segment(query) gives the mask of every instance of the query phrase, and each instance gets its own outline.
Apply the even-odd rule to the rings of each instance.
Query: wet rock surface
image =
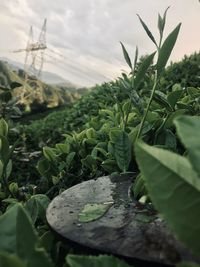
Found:
[[[93,249],[103,253],[111,253],[129,259],[145,260],[150,263],[152,262],[169,265],[173,265],[183,260],[191,260],[192,256],[176,239],[169,230],[164,221],[159,218],[151,205],[143,205],[131,199],[129,192],[134,175],[121,175],[101,177],[95,180],[90,180],[72,187],[55,198],[50,204],[47,210],[47,220],[51,228],[64,239],[74,242],[84,247]],[[83,209],[86,204],[103,203],[106,202],[115,202],[108,211],[100,218],[94,221],[83,223],[78,220],[79,214]]]

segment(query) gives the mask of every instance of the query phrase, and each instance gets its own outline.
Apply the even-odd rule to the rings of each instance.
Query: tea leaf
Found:
[[[156,46],[157,47],[158,47],[154,37],[150,31],[147,26],[138,14],[137,15],[144,29],[149,37],[153,42]]]
[[[42,176],[45,176],[46,172],[47,174],[50,169],[50,164],[49,162],[46,158],[44,159],[39,160],[38,164],[37,165],[37,169]]]
[[[199,89],[192,87],[188,87],[187,89],[187,93],[193,98],[195,98],[199,96],[200,96],[200,92]]]
[[[124,57],[126,61],[126,62],[131,69],[132,69],[132,64],[130,58],[126,49],[122,43],[121,41],[120,43],[122,47]]]
[[[101,165],[102,165],[102,168],[110,173],[114,172],[114,170],[115,172],[117,168],[117,164],[115,160],[109,159],[105,159],[107,160],[103,161]]]
[[[3,137],[7,137],[8,131],[8,125],[6,121],[2,118],[1,120],[0,118],[0,135],[5,136]]]
[[[165,150],[152,147],[143,143],[138,143],[135,150],[137,161],[145,181],[148,191],[153,203],[158,211],[163,215],[168,224],[175,232],[181,241],[185,243],[193,252],[199,255],[200,245],[199,241],[200,229],[200,214],[199,210],[200,200],[200,181],[196,173],[194,172],[190,163],[187,159],[176,154]]]
[[[45,219],[45,215],[46,209],[50,201],[48,197],[46,195],[38,194],[37,195],[33,195],[27,202],[25,206],[26,209],[30,215],[30,216],[32,219],[33,223],[35,223],[38,218],[43,219]]]
[[[55,160],[57,156],[55,152],[55,149],[48,147],[44,147],[43,149],[43,153],[47,160],[48,159],[50,161],[54,161]]]
[[[171,106],[167,100],[164,94],[163,94],[158,91],[156,91],[153,97],[153,100],[158,103],[161,107],[165,107],[168,111],[173,111],[172,107]]]
[[[35,248],[34,252],[33,253],[29,259],[28,260],[28,267],[36,267],[34,266],[41,267],[55,267],[55,266],[52,262],[50,257],[49,256],[46,252],[45,249],[41,248]]]
[[[3,164],[1,160],[0,161],[0,180],[1,180],[3,172]]]
[[[134,81],[134,85],[136,89],[137,89],[144,78],[146,73],[146,72],[150,66],[156,53],[155,51],[154,53],[153,53],[146,58],[142,63],[138,70]]]
[[[200,136],[200,117],[196,116],[192,117],[186,116],[181,116],[177,118],[176,118],[174,122],[176,126],[177,132],[182,142],[186,147],[188,150],[188,155],[190,159],[190,161],[194,168],[200,176],[200,142],[199,144]]]
[[[165,25],[167,12],[170,7],[168,7],[165,11],[163,17],[164,18],[162,18],[159,13],[158,18],[158,27],[160,34],[161,38],[163,35],[163,33]]]
[[[71,154],[70,152],[68,156],[67,154],[66,161],[66,167],[69,169],[71,166],[73,160],[76,154],[75,152],[71,152]]]
[[[145,187],[144,180],[144,179],[141,174],[141,172],[136,178],[133,185],[133,190],[134,198],[138,199],[147,193],[147,191]]]
[[[7,164],[8,162],[9,157],[10,153],[9,143],[8,142],[7,138],[1,135],[0,136],[0,147],[1,157],[3,164]]]
[[[113,130],[110,132],[110,136],[112,141],[114,140],[114,153],[118,166],[119,167],[121,171],[126,172],[128,169],[131,159],[131,142],[130,142],[128,134],[124,131],[120,130]]]
[[[62,144],[64,143],[60,143],[56,144],[56,150],[57,148],[59,152],[64,154],[68,154],[70,151],[70,145],[68,143]]]
[[[167,101],[168,101],[172,108],[174,108],[176,104],[180,98],[183,94],[183,90],[178,90],[180,91],[174,91],[169,93],[167,97]]]
[[[11,89],[16,89],[14,88],[20,87],[23,85],[17,82],[12,82],[10,86]]]
[[[12,99],[12,95],[10,91],[4,91],[4,92],[0,94],[0,98],[2,101],[7,103],[8,102]]]
[[[103,203],[98,203],[90,204],[86,204],[83,209],[79,214],[79,221],[82,222],[88,222],[96,220],[103,216],[109,209],[113,204],[113,202],[107,202]]]
[[[35,248],[35,245],[37,241],[37,237],[36,230],[35,230],[31,221],[24,209],[20,206],[18,206],[17,218],[16,223],[16,234],[15,232],[16,240],[16,251],[19,257],[24,259],[29,258],[32,254]]]
[[[135,54],[134,61],[134,70],[135,70],[138,58],[138,47],[136,46]]]
[[[177,39],[181,25],[181,22],[168,36],[164,42],[160,50],[159,55],[156,66],[158,76],[160,76],[170,56]]]
[[[5,213],[0,217],[0,250],[2,251],[6,251],[10,253],[15,253],[16,249],[16,223],[18,210],[18,206],[16,205],[11,208]]]

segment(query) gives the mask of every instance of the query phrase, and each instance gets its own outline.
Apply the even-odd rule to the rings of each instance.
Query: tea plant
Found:
[[[185,88],[190,87],[197,87],[199,86],[200,78],[199,76],[200,72],[200,63],[199,65],[200,57],[200,52],[196,52],[189,56],[184,56],[184,58],[179,62],[171,64],[170,65],[163,74],[163,76],[161,80],[161,87],[166,89],[171,87],[175,84],[180,84],[181,86]]]
[[[200,94],[198,83],[190,84],[187,76],[187,83],[176,79],[176,84],[172,80],[167,87],[168,80],[165,73],[170,73],[171,67],[165,72],[165,67],[175,44],[180,28],[180,23],[163,42],[167,9],[162,16],[158,15],[158,26],[160,37],[157,42],[144,22],[138,15],[140,21],[148,36],[156,47],[156,51],[149,55],[139,59],[137,47],[133,64],[125,47],[121,42],[124,57],[130,69],[129,75],[124,73],[116,81],[97,86],[85,95],[68,109],[48,115],[45,119],[33,122],[25,126],[17,126],[22,138],[16,149],[14,143],[19,135],[9,133],[8,123],[1,118],[0,125],[0,177],[1,181],[0,202],[0,209],[3,214],[0,218],[0,265],[8,267],[12,266],[27,267],[34,266],[61,267],[68,266],[72,267],[83,266],[111,266],[128,267],[129,265],[111,256],[87,257],[67,254],[69,249],[50,232],[46,222],[45,213],[50,200],[65,189],[84,180],[110,174],[132,171],[138,171],[135,154],[141,171],[133,186],[134,195],[137,199],[145,195],[151,198],[156,207],[163,215],[182,241],[197,254],[199,250],[198,237],[199,233],[198,220],[199,190],[200,186],[198,180],[200,171],[198,163],[199,159],[198,133],[200,126],[198,117],[177,117],[181,114],[200,115]],[[6,100],[4,92],[9,96],[6,103],[2,102],[2,114],[4,118],[10,103],[10,89],[1,87],[3,94],[0,98]],[[36,167],[34,162],[41,154],[37,152],[43,147],[43,156],[37,163],[37,173],[33,171]],[[178,266],[195,266],[191,263],[183,263]],[[26,157],[27,162],[22,166],[22,155]],[[141,139],[150,145],[137,141]],[[133,150],[135,142],[137,143],[135,151]],[[156,54],[158,59],[154,65]],[[173,122],[175,118],[176,132]],[[177,132],[181,139],[177,139]],[[180,157],[177,153],[185,155]],[[19,153],[21,148],[24,153]]]
[[[15,192],[18,190],[16,182],[14,185],[14,183],[9,185],[9,178],[12,171],[12,162],[11,157],[13,153],[14,149],[14,145],[13,147],[10,147],[8,140],[8,125],[4,119],[2,118],[0,121],[0,171],[1,191],[1,197],[5,198],[9,193],[14,194],[14,190]]]
[[[137,135],[137,139],[140,138],[149,110],[155,94],[158,83],[166,65],[174,46],[180,29],[181,24],[178,25],[169,35],[164,42],[162,42],[166,19],[166,16],[168,8],[167,8],[162,18],[159,14],[158,19],[158,27],[160,35],[159,41],[157,42],[145,23],[144,22],[138,14],[138,16],[141,23],[148,36],[155,45],[157,52],[157,62],[155,66],[155,71],[153,79],[153,84],[151,94],[144,114],[141,121],[138,131]],[[131,97],[137,106],[140,102],[136,100],[138,97],[135,98],[136,92],[138,87],[146,72],[150,66],[152,62],[156,52],[153,53],[145,59],[135,74],[138,52],[137,47],[136,50],[134,63],[133,67],[129,56],[123,44],[122,43],[122,47],[125,59],[127,63],[131,69],[132,74],[132,93]]]
[[[158,211],[162,214],[169,225],[175,232],[181,241],[185,243],[196,255],[199,255],[199,242],[198,237],[200,233],[199,223],[200,219],[199,207],[200,191],[200,185],[199,180],[200,170],[199,166],[200,154],[199,140],[200,120],[197,116],[192,117],[184,116],[179,116],[174,122],[176,126],[177,132],[182,142],[185,146],[187,156],[181,156],[172,152],[158,148],[149,146],[139,141],[136,146],[136,156],[144,180],[153,203]]]
[[[16,82],[12,82],[10,85],[10,87],[8,86],[5,87],[5,86],[0,85],[0,113],[1,117],[6,118],[18,117],[21,116],[21,112],[17,106],[15,104],[15,100],[13,103],[12,94],[12,90],[13,90],[18,87],[19,87],[23,86],[21,84]]]

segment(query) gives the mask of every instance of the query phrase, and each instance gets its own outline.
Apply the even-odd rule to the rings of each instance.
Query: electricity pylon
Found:
[[[44,53],[46,48],[47,50],[46,41],[46,28],[47,20],[45,19],[39,36],[38,41],[35,42],[34,39],[33,34],[33,30],[32,25],[30,28],[28,40],[27,44],[25,49],[19,49],[12,52],[16,53],[21,52],[26,52],[24,66],[24,77],[25,81],[24,82],[23,91],[21,95],[21,102],[24,97],[25,92],[25,88],[27,84],[30,75],[35,76],[37,80],[38,79],[41,78],[42,71],[44,62],[45,53]]]

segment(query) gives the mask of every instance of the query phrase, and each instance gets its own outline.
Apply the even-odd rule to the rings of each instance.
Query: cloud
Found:
[[[89,85],[107,80],[118,76],[121,70],[126,68],[119,41],[122,41],[133,56],[136,44],[140,49],[140,54],[150,53],[154,48],[150,41],[143,30],[137,18],[136,13],[139,13],[150,26],[153,32],[157,31],[157,12],[163,12],[168,5],[172,6],[168,15],[168,21],[167,32],[177,25],[179,21],[183,21],[182,32],[181,30],[180,38],[172,55],[173,59],[179,59],[186,53],[190,53],[199,49],[199,36],[197,35],[199,22],[199,10],[200,6],[197,0],[168,0],[164,1],[156,0],[134,0],[128,0],[124,1],[118,0],[102,0],[98,1],[92,0],[48,0],[1,0],[0,6],[4,15],[0,17],[0,30],[3,34],[5,40],[0,45],[0,51],[6,48],[15,48],[25,47],[28,37],[29,25],[33,25],[35,36],[39,35],[44,18],[47,18],[47,46],[53,51],[47,50],[46,55],[46,61],[54,61],[54,64],[46,63],[44,67],[50,71],[56,71],[68,79],[83,85]],[[23,55],[15,55],[19,60],[23,60]],[[184,15],[187,9],[187,16]],[[60,53],[65,56],[59,56]]]

